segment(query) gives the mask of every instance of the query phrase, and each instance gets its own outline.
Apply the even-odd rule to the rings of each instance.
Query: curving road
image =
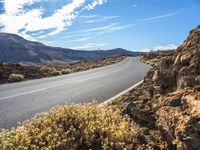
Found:
[[[141,62],[135,58],[128,58],[115,64],[103,67],[66,75],[54,77],[33,80],[16,83],[0,85],[0,129],[4,128],[9,129],[14,126],[18,123],[31,118],[37,113],[43,112],[49,110],[53,106],[58,104],[61,105],[66,102],[73,103],[86,103],[91,101],[96,100],[100,103],[112,97],[135,84],[143,79],[145,75],[150,68],[151,67]]]

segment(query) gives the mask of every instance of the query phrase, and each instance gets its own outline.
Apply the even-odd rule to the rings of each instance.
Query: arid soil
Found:
[[[140,145],[140,149],[156,149],[199,150],[200,148],[200,26],[191,31],[189,36],[187,39],[174,53],[162,58],[159,63],[150,70],[145,78],[144,83],[140,86],[127,94],[123,100],[124,104],[123,109],[124,114],[128,114],[138,126],[141,131],[141,136],[144,142]]]
[[[22,80],[36,79],[46,77],[54,76],[76,72],[86,70],[93,68],[99,67],[115,63],[122,61],[125,57],[126,56],[114,56],[116,57],[111,57],[103,58],[91,61],[86,61],[69,64],[53,65],[28,66],[19,64],[0,64],[0,84],[11,82],[19,81],[21,80],[19,79],[15,79],[16,74],[17,75],[19,76],[20,75],[24,77],[21,79]],[[10,74],[14,74],[12,80],[9,79]]]

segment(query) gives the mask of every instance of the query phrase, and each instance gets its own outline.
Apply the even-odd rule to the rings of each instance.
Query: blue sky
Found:
[[[188,35],[189,31],[200,24],[200,0],[0,0],[0,28],[1,32],[17,33],[27,39],[39,41],[52,46],[62,47],[87,50],[104,49],[110,49],[119,47],[134,51],[146,51],[152,49],[163,49],[174,48],[182,43]]]

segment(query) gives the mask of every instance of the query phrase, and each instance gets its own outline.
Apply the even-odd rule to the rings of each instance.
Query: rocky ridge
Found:
[[[148,142],[148,137],[161,138],[163,142],[156,146],[157,149],[167,149],[196,150],[200,149],[200,25],[197,28],[191,31],[189,36],[180,47],[177,48],[176,52],[169,56],[163,57],[158,65],[153,67],[148,73],[144,80],[143,84],[129,93],[129,98],[125,99],[124,113],[129,114],[133,120],[137,123],[141,130],[144,138]],[[149,147],[149,149],[155,149],[155,144],[154,140],[149,140],[154,144]],[[145,143],[141,149],[146,149],[145,147],[149,142]]]

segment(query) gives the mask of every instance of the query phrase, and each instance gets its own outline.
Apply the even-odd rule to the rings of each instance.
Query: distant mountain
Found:
[[[120,48],[109,50],[96,50],[92,51],[74,50],[65,48],[55,47],[51,47],[38,42],[35,42],[27,40],[16,34],[0,33],[0,63],[40,63],[57,62],[61,63],[62,62],[69,62],[87,60],[96,59],[98,58],[112,56],[117,55],[121,55],[138,56],[140,52],[133,52],[125,50]]]

